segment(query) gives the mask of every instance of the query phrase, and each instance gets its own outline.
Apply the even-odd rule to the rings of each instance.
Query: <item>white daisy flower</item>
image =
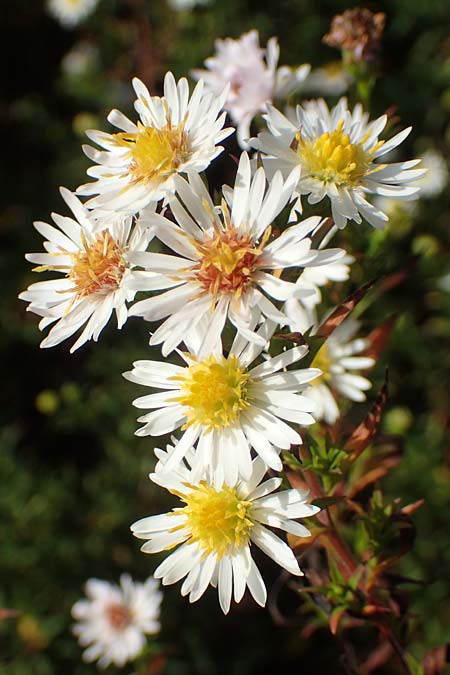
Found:
[[[72,609],[72,615],[77,621],[72,630],[77,635],[80,645],[87,648],[83,654],[83,659],[88,662],[97,661],[101,669],[113,664],[119,667],[139,656],[146,643],[145,634],[156,634],[160,629],[159,615],[162,596],[157,580],[150,576],[144,583],[134,582],[127,573],[120,576],[120,586],[97,579],[88,580],[85,587],[87,598],[76,602]]]
[[[261,49],[259,45],[259,36],[256,29],[244,34],[237,41],[230,38],[215,41],[216,55],[205,60],[206,69],[194,70],[191,75],[196,79],[203,78],[206,88],[217,95],[221,92],[226,84],[230,82],[230,87],[224,107],[230,114],[232,120],[237,126],[238,142],[243,149],[249,148],[247,142],[250,135],[250,124],[256,114],[267,111],[267,104],[278,98],[285,98],[299,87],[310,71],[310,65],[304,64],[294,70],[286,66],[277,69],[279,54],[279,46],[276,38],[272,38],[268,41],[266,49]]]
[[[47,0],[47,8],[50,14],[61,23],[61,25],[67,28],[71,28],[75,26],[85,19],[88,15],[92,13],[98,3],[98,0]]]
[[[168,199],[176,223],[152,211],[147,218],[144,213],[142,219],[161,241],[179,255],[170,255],[148,252],[133,255],[133,262],[149,271],[134,271],[134,287],[141,290],[165,292],[136,303],[129,313],[154,321],[167,318],[151,337],[150,345],[163,343],[163,354],[167,356],[207,316],[209,324],[203,339],[203,350],[209,352],[219,340],[227,317],[241,335],[259,341],[253,329],[264,316],[280,323],[286,322],[286,316],[273,304],[272,299],[283,301],[292,296],[307,295],[310,291],[283,280],[271,271],[293,267],[300,268],[330,263],[345,255],[342,249],[313,250],[308,236],[320,223],[320,217],[312,217],[288,228],[271,241],[271,225],[292,197],[293,190],[298,180],[298,173],[295,169],[284,182],[279,171],[267,188],[264,169],[259,167],[252,179],[249,156],[244,152],[240,160],[234,189],[225,191],[228,204],[223,200],[220,210],[214,206],[201,179],[193,174],[188,182],[179,177],[175,184],[179,196]]]
[[[34,271],[53,271],[63,276],[57,278],[32,284],[28,289],[20,294],[19,298],[30,303],[27,309],[43,317],[39,325],[40,331],[55,322],[48,335],[41,343],[41,347],[52,347],[71,336],[85,324],[85,328],[70,350],[74,351],[90,339],[97,340],[100,333],[115,310],[119,330],[127,320],[127,303],[134,298],[135,292],[126,287],[130,272],[129,253],[146,249],[152,234],[138,224],[132,229],[132,216],[116,214],[97,220],[91,218],[88,211],[72,193],[62,187],[61,193],[76,219],[52,213],[52,219],[57,227],[41,222],[34,223],[35,229],[47,239],[44,243],[45,253],[26,254],[26,259],[39,265]]]
[[[241,601],[247,587],[257,603],[264,607],[267,595],[264,582],[250,552],[252,543],[294,576],[303,574],[290,547],[267,527],[275,527],[300,537],[308,537],[310,533],[307,528],[292,519],[314,516],[320,509],[306,502],[309,493],[299,489],[292,489],[273,494],[281,482],[281,478],[272,478],[261,483],[267,467],[259,457],[252,462],[249,480],[218,484],[207,472],[201,480],[193,480],[192,473],[186,465],[181,464],[171,474],[161,471],[151,475],[151,479],[177,496],[183,504],[168,513],[140,519],[130,527],[137,538],[149,540],[140,549],[146,553],[161,552],[182,544],[164,560],[155,571],[155,577],[161,578],[164,585],[175,583],[185,577],[181,590],[182,596],[189,595],[190,602],[198,601],[210,584],[218,589],[220,606],[225,614],[229,611],[232,595],[237,603]],[[162,463],[166,462],[165,453],[160,453]]]
[[[135,124],[117,110],[112,110],[108,117],[109,122],[119,128],[120,132],[111,134],[99,131],[87,131],[88,137],[104,149],[100,151],[88,145],[83,148],[87,156],[97,164],[86,171],[96,181],[80,186],[77,191],[78,195],[96,195],[85,204],[90,208],[114,210],[136,213],[152,202],[156,202],[174,190],[173,178],[177,173],[202,172],[224,149],[218,144],[232,132],[232,128],[223,129],[226,113],[220,113],[227,95],[226,87],[218,96],[203,91],[203,83],[199,81],[190,98],[188,84],[186,78],[181,78],[177,84],[171,72],[164,77],[164,97],[151,96],[143,83],[137,78],[132,79],[137,98],[135,108],[141,119]]]
[[[134,363],[132,371],[123,374],[130,381],[162,391],[138,398],[132,403],[138,408],[152,410],[137,420],[145,424],[135,433],[139,436],[161,436],[181,427],[184,433],[166,464],[165,469],[171,471],[198,439],[194,468],[214,466],[217,476],[231,484],[240,476],[247,480],[251,473],[251,445],[271,469],[281,470],[282,466],[277,449],[289,449],[292,444],[302,444],[301,436],[285,421],[308,426],[315,421],[310,413],[316,408],[302,393],[308,383],[322,372],[315,368],[283,370],[304,357],[308,350],[307,346],[297,346],[251,368],[252,363],[264,348],[237,335],[227,357],[217,351],[201,359],[190,353],[181,353],[186,363],[185,367],[166,362],[143,360]],[[273,334],[276,324],[269,321],[260,326],[259,333],[267,342]]]
[[[339,262],[331,263],[315,267],[311,267],[305,268],[299,277],[296,283],[297,287],[309,292],[307,294],[294,296],[287,300],[284,306],[283,310],[288,319],[288,324],[291,331],[304,333],[313,326],[317,324],[317,314],[316,307],[322,300],[322,294],[321,289],[331,281],[336,282],[341,282],[347,280],[350,275],[350,265],[354,262],[354,258],[349,255],[345,255]]]
[[[301,174],[297,187],[298,194],[308,195],[309,204],[315,204],[328,197],[331,203],[332,216],[337,227],[343,228],[349,219],[361,224],[363,217],[376,228],[382,229],[389,217],[367,201],[367,195],[374,194],[405,200],[413,199],[420,189],[408,184],[425,174],[422,169],[413,169],[421,160],[417,160],[388,164],[377,163],[378,159],[398,146],[410,133],[411,127],[400,132],[386,142],[377,139],[388,121],[385,115],[371,122],[359,103],[351,113],[348,109],[346,99],[342,99],[330,112],[324,100],[308,101],[303,107],[297,106],[295,124],[270,105],[266,116],[269,132],[262,132],[257,139],[252,139],[253,147],[270,156],[263,160],[267,169],[272,173],[280,169],[286,177],[296,167],[301,166]]]
[[[307,396],[314,400],[316,404],[314,415],[317,421],[323,420],[329,424],[334,424],[340,416],[340,411],[334,393],[357,403],[366,400],[365,392],[372,386],[370,381],[357,372],[375,366],[375,360],[370,357],[359,355],[370,347],[369,340],[360,338],[353,339],[359,328],[359,322],[352,319],[346,319],[328,338],[321,347],[313,360],[311,366],[321,369],[322,375],[315,380],[307,390]]]

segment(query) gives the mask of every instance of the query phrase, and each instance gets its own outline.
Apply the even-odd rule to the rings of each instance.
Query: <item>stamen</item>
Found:
[[[211,356],[187,368],[187,373],[173,378],[181,383],[181,394],[176,400],[185,407],[188,420],[184,427],[184,429],[194,424],[206,427],[208,431],[229,426],[239,418],[241,411],[245,409],[250,405],[247,391],[249,376],[236,357],[232,355],[227,358],[223,357],[219,360]]]
[[[184,514],[187,518],[187,523],[182,527],[190,529],[191,535],[190,541],[195,542],[204,550],[205,554],[216,553],[219,559],[225,554],[248,544],[250,531],[254,524],[251,515],[252,502],[241,499],[234,488],[224,486],[219,491],[202,481],[199,485],[191,486],[193,490],[187,495],[182,498],[187,505],[176,514]]]
[[[165,128],[145,127],[138,121],[138,133],[121,132],[114,135],[114,139],[117,145],[128,148],[131,161],[130,169],[134,182],[158,180],[163,180],[178,170],[179,166],[187,160],[190,154],[188,142],[183,122],[179,125],[173,127],[168,114]]]
[[[67,276],[73,280],[75,289],[78,293],[78,297],[84,297],[96,293],[108,293],[119,287],[121,280],[126,269],[126,265],[123,255],[123,251],[107,230],[96,235],[95,240],[88,241],[83,234],[83,250],[71,255],[73,261],[71,269]]]
[[[335,130],[331,133],[327,132],[315,139],[303,139],[300,132],[296,133],[297,151],[300,162],[304,170],[304,176],[310,176],[326,183],[330,182],[339,187],[353,187],[361,183],[363,178],[374,170],[372,155],[380,145],[377,144],[367,150],[363,148],[363,143],[352,143],[348,134],[343,133],[344,120],[340,120]]]
[[[238,300],[251,283],[266,242],[270,234],[270,227],[265,233],[259,245],[255,245],[255,243],[248,234],[240,234],[236,228],[230,227],[224,230],[217,231],[214,235],[207,237],[201,242],[194,242],[200,255],[200,259],[194,270],[194,274],[204,293],[212,295],[215,300],[219,294],[226,294]]]
[[[44,265],[36,267],[33,271],[39,272],[52,270],[63,271],[67,270],[66,277],[72,280],[75,285],[71,288],[60,292],[63,293],[75,293],[78,299],[94,294],[106,294],[119,287],[127,266],[124,256],[124,249],[114,240],[109,231],[104,230],[89,240],[83,231],[81,235],[83,248],[75,253],[62,249],[53,255],[57,256],[63,254],[69,256],[72,261],[70,265]]]

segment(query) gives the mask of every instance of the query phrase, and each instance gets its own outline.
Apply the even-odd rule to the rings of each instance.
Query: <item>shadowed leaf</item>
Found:
[[[381,325],[377,327],[368,334],[367,339],[370,344],[369,348],[365,351],[365,355],[372,358],[377,361],[385,348],[390,335],[394,327],[398,317],[394,315]]]
[[[298,332],[294,332],[290,333],[277,333],[272,337],[283,340],[288,340],[296,344],[301,345],[305,345],[306,343],[305,339],[302,333]]]
[[[371,281],[361,287],[348,297],[342,304],[338,306],[319,328],[316,335],[323,338],[329,337],[333,332],[348,316],[360,301],[364,298],[367,293],[374,285],[375,281]]]
[[[315,499],[313,500],[313,504],[317,506],[322,509],[327,508],[335,504],[345,501],[345,496],[333,496],[331,497],[326,497]]]
[[[400,460],[400,456],[398,452],[393,452],[380,460],[377,466],[367,472],[349,489],[348,496],[352,498],[371,484],[377,481],[386,475],[393,467],[397,465]]]
[[[386,403],[388,394],[388,375],[386,370],[385,381],[372,407],[364,420],[355,430],[348,440],[344,448],[347,452],[352,453],[352,458],[355,459],[365,450],[376,433],[380,424],[382,413]]]

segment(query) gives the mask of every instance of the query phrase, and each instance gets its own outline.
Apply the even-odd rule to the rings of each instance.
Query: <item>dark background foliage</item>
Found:
[[[142,580],[157,566],[157,556],[144,556],[129,533],[129,524],[140,517],[172,507],[172,498],[150,484],[146,477],[153,465],[152,440],[135,438],[134,387],[120,377],[134,359],[157,357],[147,346],[148,325],[132,319],[119,334],[112,325],[105,330],[98,345],[89,344],[70,357],[66,343],[48,351],[38,349],[37,321],[15,297],[35,278],[22,254],[41,249],[41,239],[32,227],[32,220],[48,220],[50,212],[65,209],[57,189],[60,184],[75,189],[82,181],[88,162],[80,150],[85,128],[107,128],[106,115],[113,106],[131,113],[131,77],[137,73],[156,94],[167,68],[180,77],[212,54],[216,37],[235,37],[254,27],[260,30],[261,43],[276,34],[281,44],[281,63],[322,65],[338,54],[320,42],[334,14],[349,8],[346,2],[335,0],[222,0],[178,14],[160,0],[101,0],[95,13],[75,30],[64,30],[37,0],[2,0],[2,98],[0,108],[2,151],[0,220],[2,292],[0,339],[3,375],[0,436],[0,606],[19,610],[19,617],[0,621],[0,673],[7,675],[87,675],[97,668],[82,663],[80,650],[70,631],[70,609],[87,578],[94,576],[115,582],[124,569]],[[383,234],[350,223],[339,242],[358,256],[350,281],[340,291],[340,299],[366,280],[407,269],[406,281],[366,303],[363,321],[368,331],[392,315],[398,317],[390,341],[374,373],[374,393],[383,381],[385,365],[390,367],[390,397],[383,423],[384,432],[403,435],[403,458],[382,486],[388,498],[412,501],[423,497],[426,503],[415,515],[417,541],[399,569],[422,583],[408,586],[411,601],[410,652],[420,661],[425,651],[449,639],[450,549],[448,545],[450,478],[448,435],[450,293],[440,290],[439,279],[450,272],[450,206],[448,192],[422,202],[415,217],[395,220]],[[284,587],[276,599],[286,617],[283,625],[247,598],[223,618],[213,591],[193,607],[179,596],[179,587],[166,588],[162,614],[163,629],[151,651],[164,653],[166,675],[261,675],[269,673],[341,673],[339,642],[324,628],[306,640],[300,639],[302,599]],[[434,146],[448,158],[450,139],[450,4],[445,0],[388,0],[367,5],[388,15],[378,80],[372,99],[372,115],[378,115],[394,104],[403,126],[415,126],[405,152],[409,156]],[[68,73],[61,62],[81,42],[92,50],[91,64],[81,73]],[[212,182],[219,186],[233,174],[233,162],[226,155],[211,169]],[[279,569],[261,558],[261,565],[275,602]],[[353,643],[367,652],[377,635],[365,629],[353,634]],[[358,423],[371,402],[354,407],[350,419]],[[394,661],[377,673],[402,672]],[[148,672],[159,672],[155,661]]]

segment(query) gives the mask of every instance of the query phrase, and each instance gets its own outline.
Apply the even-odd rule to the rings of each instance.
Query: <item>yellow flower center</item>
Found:
[[[363,147],[364,137],[361,143],[351,143],[349,135],[342,132],[344,121],[340,120],[335,130],[331,133],[327,132],[323,134],[318,138],[311,140],[301,138],[301,132],[296,133],[297,152],[306,176],[315,178],[326,183],[331,182],[338,186],[352,187],[359,184],[365,175],[371,173],[372,163],[372,154],[380,146],[379,142],[367,151]]]
[[[258,265],[258,259],[270,234],[270,227],[265,233],[259,245],[256,245],[248,234],[240,234],[236,228],[231,226],[223,231],[217,231],[213,236],[207,237],[201,242],[194,242],[200,255],[200,259],[194,271],[194,275],[202,287],[204,292],[212,295],[216,298],[218,294],[228,294],[237,299],[243,294],[252,280],[252,276]]]
[[[230,426],[238,419],[242,410],[246,409],[249,405],[247,388],[249,376],[236,357],[232,354],[227,360],[224,356],[218,360],[212,356],[190,366],[185,374],[173,378],[181,382],[181,394],[176,400],[186,407],[188,420],[184,428],[194,424],[204,426],[209,430]]]
[[[186,504],[185,508],[175,511],[176,515],[183,514],[187,517],[187,524],[182,527],[189,527],[191,534],[191,542],[196,542],[207,554],[215,552],[220,559],[224,554],[248,544],[250,531],[254,524],[251,517],[252,502],[240,499],[235,489],[225,486],[218,490],[202,481],[192,492],[182,497]]]
[[[158,180],[163,180],[178,170],[181,164],[187,160],[190,155],[187,138],[183,123],[173,127],[168,117],[165,128],[146,127],[138,122],[138,130],[135,134],[122,132],[114,135],[115,141],[119,146],[128,148],[131,161],[131,173],[135,182]]]
[[[67,276],[72,279],[79,298],[96,293],[107,293],[119,287],[121,281],[126,268],[126,264],[123,257],[123,251],[117,242],[113,239],[108,231],[104,231],[96,235],[94,239],[88,242],[83,236],[83,249],[71,255],[72,261],[72,266]]]
[[[311,368],[317,368],[321,370],[322,374],[315,378],[311,385],[313,386],[328,380],[331,379],[330,369],[333,363],[333,362],[330,356],[328,347],[325,342],[318,351],[313,360],[311,364]]]

